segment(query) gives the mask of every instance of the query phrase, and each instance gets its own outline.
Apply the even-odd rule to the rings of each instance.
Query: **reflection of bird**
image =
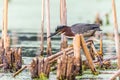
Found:
[[[63,34],[68,37],[74,37],[76,33],[77,34],[83,34],[84,37],[88,37],[93,36],[96,31],[101,31],[100,27],[99,26],[101,25],[97,24],[86,24],[82,23],[78,23],[76,24],[75,24],[70,27],[65,25],[57,26],[55,33],[51,34],[48,38],[53,36],[57,34]]]

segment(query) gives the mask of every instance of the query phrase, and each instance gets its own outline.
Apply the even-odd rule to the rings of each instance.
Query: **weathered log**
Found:
[[[69,47],[59,52],[48,57],[47,57],[50,61],[55,58],[62,55],[64,51],[67,52],[65,51],[69,51],[73,49],[73,47]]]
[[[60,54],[62,55],[56,56],[56,57],[49,60],[49,63],[51,63],[55,61],[57,61],[58,58],[62,56],[63,53]],[[66,54],[69,55],[73,55],[74,50],[69,50],[71,51],[68,50]],[[49,58],[49,57],[48,56],[48,58]]]
[[[88,49],[86,45],[86,43],[82,35],[80,35],[82,47],[85,54],[87,60],[90,68],[94,75],[95,74],[97,73],[97,71],[95,67],[91,57]]]
[[[77,75],[82,74],[82,58],[80,53],[81,49],[80,51],[81,47],[81,42],[80,35],[78,34],[76,35],[75,36],[73,40],[74,51],[75,61],[74,59],[75,70],[75,74]]]
[[[13,74],[13,78],[14,77],[20,73],[25,69],[28,67],[26,66],[24,66],[24,67],[20,69],[15,73]]]

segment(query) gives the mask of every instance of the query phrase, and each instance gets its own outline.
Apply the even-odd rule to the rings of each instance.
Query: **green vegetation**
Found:
[[[39,76],[39,78],[32,79],[35,80],[48,80],[45,74],[43,73],[42,72]]]

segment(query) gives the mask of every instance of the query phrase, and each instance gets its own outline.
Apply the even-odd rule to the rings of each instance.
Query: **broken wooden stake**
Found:
[[[82,47],[87,60],[90,68],[93,74],[98,74],[93,62],[90,54],[88,49],[86,45],[86,43],[83,37],[83,35],[80,35],[81,41],[81,45]]]
[[[74,58],[75,56],[74,64],[76,69],[75,70],[75,74],[77,75],[82,74],[82,58],[80,53],[81,49],[81,42],[80,35],[78,34],[76,34],[73,40],[73,44],[74,52]]]
[[[26,66],[24,66],[24,67],[20,69],[15,73],[13,74],[13,78],[14,77],[24,70],[24,69],[28,67]]]

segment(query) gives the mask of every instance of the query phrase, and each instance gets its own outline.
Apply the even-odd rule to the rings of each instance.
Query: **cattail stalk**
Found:
[[[46,0],[46,20],[47,32],[47,37],[51,36],[50,35],[50,4],[49,0]],[[47,38],[47,52],[46,50],[47,54],[47,55],[51,55],[52,54],[51,47],[51,38]]]
[[[60,24],[63,25],[67,25],[67,11],[66,4],[66,0],[60,0]],[[61,38],[61,49],[63,49],[67,47],[67,39],[62,33]]]
[[[118,29],[117,18],[116,9],[115,0],[112,0],[112,8],[113,18],[114,26],[114,30],[115,40],[116,52],[118,59],[117,63],[118,67],[119,70],[120,68],[120,49],[119,36]]]
[[[45,0],[42,0],[42,6],[41,10],[42,8],[41,13],[41,18],[42,16],[41,20],[42,18],[41,23],[41,35],[40,33],[41,37],[41,42],[40,47],[41,55],[43,55],[44,51],[44,16],[45,12],[44,14],[45,10],[44,12],[45,8]]]
[[[8,0],[4,0],[4,4],[3,13],[3,27],[2,31],[3,41],[4,41],[3,43],[5,50],[7,48],[6,45],[7,45],[6,40],[7,40],[7,36],[8,24]]]

